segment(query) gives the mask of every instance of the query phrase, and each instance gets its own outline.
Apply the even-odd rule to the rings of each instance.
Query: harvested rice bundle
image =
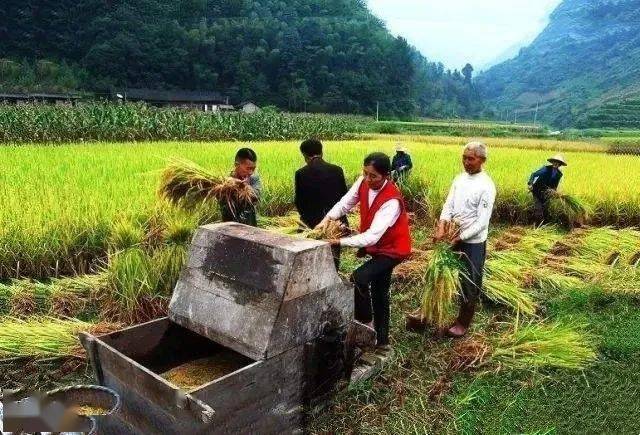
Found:
[[[454,301],[460,292],[461,288],[460,278],[464,276],[464,265],[458,255],[453,252],[449,244],[445,243],[438,243],[435,247],[428,262],[422,284],[423,291],[421,301],[420,314],[424,322],[437,328],[442,328],[448,324],[453,309]]]
[[[532,322],[508,331],[492,341],[493,352],[491,357],[492,361],[502,367],[508,367],[526,369],[542,367],[551,367],[571,369],[582,369],[597,357],[592,337],[586,333],[580,325],[553,323],[536,323]]]
[[[71,278],[64,278],[52,281],[51,286],[50,298],[51,298],[49,315],[53,316],[72,317],[76,317],[90,308],[97,300],[97,294],[104,292],[107,286],[108,280],[106,274],[85,275]]]
[[[570,228],[582,226],[587,223],[589,215],[588,206],[581,200],[569,194],[562,194],[555,191],[551,193],[549,200],[549,212],[555,221]]]
[[[107,324],[93,324],[74,319],[67,319],[63,320],[49,317],[33,317],[26,320],[8,317],[0,321],[0,358],[31,357],[38,359],[68,357],[83,357],[84,353],[78,339],[78,334],[84,331],[98,335],[117,329],[117,325]]]
[[[170,160],[169,164],[162,175],[158,192],[160,196],[175,204],[180,205],[188,209],[193,209],[212,199],[216,199],[227,204],[232,213],[235,211],[236,205],[252,203],[258,200],[254,191],[248,184],[231,177],[221,177],[188,160],[175,158]]]
[[[242,207],[249,204],[253,204],[258,200],[255,191],[246,183],[242,181],[231,177],[227,177],[218,184],[213,187],[212,193],[217,200],[226,204],[233,215],[236,215],[236,210],[238,206]]]
[[[344,236],[345,232],[345,228],[343,224],[339,221],[333,220],[329,220],[325,225],[319,228],[311,229],[304,230],[301,235],[307,238],[317,240],[331,240],[338,239]]]
[[[537,305],[532,296],[517,283],[491,279],[487,279],[483,285],[484,293],[487,298],[495,303],[507,306],[513,310],[517,315],[521,314],[531,316],[535,314],[537,310]]]
[[[545,269],[536,269],[532,271],[532,287],[534,286],[542,290],[551,291],[564,291],[584,287],[584,282],[579,278],[562,274]]]

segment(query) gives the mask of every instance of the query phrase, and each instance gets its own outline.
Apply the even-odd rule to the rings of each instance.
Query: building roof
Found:
[[[45,99],[77,99],[82,98],[78,95],[72,94],[48,93],[0,93],[0,97],[5,99],[9,98],[22,99],[32,99],[36,98]]]
[[[199,103],[226,102],[226,98],[217,92],[201,91],[173,91],[142,89],[129,89],[113,92],[114,95],[119,94],[123,95],[128,100],[136,100],[160,102],[182,102]]]

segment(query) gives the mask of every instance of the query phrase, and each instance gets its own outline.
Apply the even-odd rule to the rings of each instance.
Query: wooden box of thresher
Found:
[[[99,383],[119,392],[123,404],[116,414],[98,418],[98,431],[107,434],[143,434],[288,433],[304,431],[306,411],[326,401],[348,373],[353,353],[353,336],[364,327],[353,320],[353,288],[341,279],[335,270],[328,243],[293,238],[234,223],[208,225],[199,228],[193,239],[187,264],[174,290],[167,317],[98,337],[84,334],[81,338]]]

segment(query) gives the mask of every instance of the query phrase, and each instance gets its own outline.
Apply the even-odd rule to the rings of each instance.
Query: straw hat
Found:
[[[396,152],[407,152],[407,150],[405,146],[399,142],[397,144],[396,142],[395,148],[394,148]]]
[[[555,162],[559,162],[561,166],[567,166],[567,164],[562,154],[556,154],[556,155],[548,159],[548,161],[551,165],[552,164]]]

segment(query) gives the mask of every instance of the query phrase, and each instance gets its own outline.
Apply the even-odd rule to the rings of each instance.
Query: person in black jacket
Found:
[[[548,164],[531,174],[528,183],[528,190],[532,193],[534,200],[534,215],[537,223],[541,224],[550,222],[548,206],[549,199],[551,194],[556,191],[563,176],[560,167],[568,165],[563,156],[559,154],[548,159]]]
[[[306,162],[305,166],[295,172],[295,205],[300,215],[302,222],[310,228],[315,228],[323,219],[329,211],[348,191],[343,170],[338,166],[329,163],[323,160],[322,143],[316,139],[307,139],[300,146],[300,150]],[[340,248],[336,246],[333,250],[336,269],[339,265]],[[345,217],[343,223],[348,224]]]

